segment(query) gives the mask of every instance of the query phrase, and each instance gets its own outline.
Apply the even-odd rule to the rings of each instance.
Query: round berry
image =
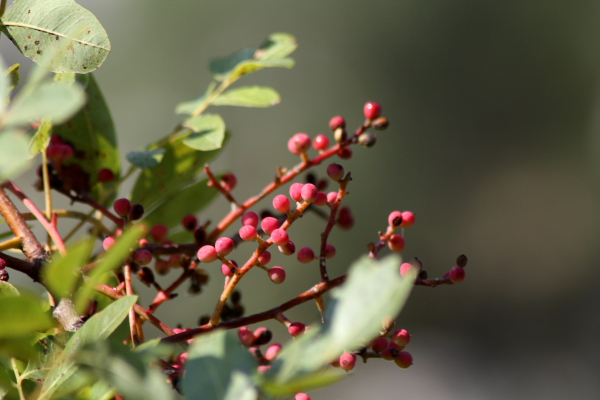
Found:
[[[332,204],[336,201],[338,196],[338,192],[332,191],[327,194],[327,201]]]
[[[394,359],[394,361],[398,367],[405,369],[408,368],[413,364],[413,360],[412,355],[408,352],[399,352],[397,356]]]
[[[405,276],[415,271],[415,268],[409,263],[402,263],[400,267],[400,274],[401,276]]]
[[[152,238],[155,242],[162,242],[168,235],[169,230],[167,226],[163,224],[157,224],[152,227],[150,234]]]
[[[319,191],[323,191],[328,187],[328,183],[329,183],[327,179],[323,178],[321,179],[319,179],[316,185],[319,190]]]
[[[387,338],[383,337],[381,337],[374,340],[371,346],[372,350],[379,353],[383,351],[387,348],[389,347]]]
[[[131,206],[131,210],[130,211],[129,216],[131,220],[136,220],[141,219],[144,214],[144,207],[140,204],[135,204]]]
[[[398,352],[398,350],[397,350],[392,347],[388,347],[381,352],[383,360],[385,360],[390,361],[394,359]]]
[[[152,254],[149,250],[145,249],[138,249],[135,253],[133,258],[136,263],[143,266],[150,264],[152,260]]]
[[[124,217],[128,215],[131,209],[131,204],[129,200],[125,198],[120,198],[115,201],[113,205],[113,209],[115,210],[115,213],[121,217]]]
[[[389,214],[388,219],[388,223],[390,227],[399,227],[403,220],[402,217],[402,212],[398,211],[394,211]]]
[[[279,227],[279,223],[277,219],[273,217],[266,217],[262,219],[261,223],[261,227],[266,234],[270,235],[273,231]]]
[[[197,254],[198,258],[201,262],[208,263],[215,261],[218,257],[218,255],[217,251],[214,246],[209,245],[205,245],[199,249]]]
[[[317,206],[323,206],[327,204],[327,194],[326,194],[323,192],[319,191],[317,195],[317,197],[313,204]]]
[[[356,361],[356,355],[352,353],[345,353],[340,356],[339,362],[341,368],[347,371],[349,371],[353,369],[355,365]]]
[[[236,187],[237,183],[237,177],[233,174],[229,173],[222,175],[220,182],[221,186],[227,191],[231,191],[232,190]]]
[[[405,241],[403,237],[399,235],[395,234],[390,237],[390,238],[388,242],[388,246],[392,251],[396,252],[400,252],[404,249],[405,245]]]
[[[248,346],[252,345],[255,339],[254,338],[254,334],[252,330],[245,326],[242,327],[238,329],[238,337],[240,341],[243,345]]]
[[[465,278],[466,274],[463,268],[459,266],[456,266],[451,269],[449,273],[449,277],[452,283],[458,283],[462,282]]]
[[[295,244],[291,241],[288,241],[285,245],[281,246],[278,246],[279,251],[283,254],[286,255],[293,255],[295,252],[296,248]]]
[[[353,153],[351,148],[347,147],[346,147],[339,149],[337,153],[340,158],[346,160],[352,158]]]
[[[391,337],[392,342],[398,345],[399,346],[403,347],[409,344],[411,337],[411,335],[405,329],[401,329],[394,332]]]
[[[311,203],[315,201],[317,199],[318,193],[318,189],[315,185],[308,183],[303,186],[301,191],[302,199],[307,202]]]
[[[403,227],[408,227],[412,226],[415,222],[415,216],[412,212],[408,211],[404,211],[406,212],[402,212],[402,222],[400,226]]]
[[[297,257],[299,262],[304,263],[308,263],[314,260],[315,256],[314,251],[309,247],[304,247],[298,251],[298,253]]]
[[[318,135],[317,135],[313,141],[313,146],[316,150],[320,151],[324,151],[328,148],[330,143],[329,139],[326,135],[320,134]]]
[[[309,396],[305,393],[297,393],[295,396],[294,400],[311,400],[310,396]]]
[[[189,354],[186,352],[179,354],[177,358],[177,364],[182,365],[184,365],[187,361],[189,357]]]
[[[373,120],[377,118],[381,115],[381,106],[379,103],[375,102],[367,102],[364,107],[364,114],[367,120]]]
[[[98,176],[98,180],[103,183],[106,183],[111,181],[114,180],[115,176],[113,171],[109,169],[105,168],[99,171]]]
[[[235,261],[231,260],[230,259],[230,263],[234,265],[236,267],[232,269],[228,264],[222,264],[221,269],[224,276],[230,277],[234,276],[235,272],[235,271],[237,268],[237,264]]]
[[[329,124],[330,130],[334,131],[339,128],[344,128],[346,127],[346,123],[345,119],[341,116],[335,116],[330,120]]]
[[[339,212],[338,219],[337,217],[337,222],[338,226],[342,229],[347,230],[352,228],[354,224],[354,218],[352,213],[348,207],[342,207]]]
[[[335,163],[331,163],[327,168],[327,173],[330,178],[335,181],[340,181],[344,176],[344,168],[340,165]]]
[[[109,236],[105,238],[103,242],[103,247],[105,250],[109,250],[116,242],[116,240],[114,237],[110,236]]]
[[[270,345],[267,349],[265,353],[265,358],[270,361],[272,361],[276,359],[278,354],[281,350],[282,349],[282,345],[278,343],[277,343]]]
[[[336,249],[333,245],[329,244],[326,245],[325,253],[325,257],[326,259],[330,259],[334,257],[336,254]]]
[[[303,334],[305,332],[306,328],[305,324],[304,324],[300,322],[293,322],[288,328],[288,332],[289,332],[291,336],[296,337],[299,335]]]
[[[258,261],[263,265],[267,265],[271,260],[271,254],[269,251],[265,251],[258,257]]]
[[[241,227],[239,231],[239,234],[243,241],[252,241],[256,238],[258,234],[257,230],[254,226],[248,225],[244,225],[246,226]]]
[[[284,282],[286,277],[286,273],[284,269],[280,267],[276,266],[269,269],[268,274],[271,281],[277,284],[280,284]]]
[[[160,275],[165,275],[169,272],[170,268],[170,266],[168,262],[163,260],[158,259],[155,264],[154,268],[156,272]]]
[[[466,256],[466,255],[463,254],[459,256],[458,257],[456,261],[457,265],[463,268],[467,265],[468,260]]]
[[[254,227],[257,228],[259,223],[259,217],[255,212],[249,211],[244,214],[241,219],[242,225],[249,225]]]
[[[289,240],[289,236],[287,232],[285,230],[281,229],[274,229],[271,233],[271,239],[273,243],[279,246],[282,246],[287,244]]]
[[[192,231],[193,232],[196,228],[198,224],[198,220],[196,216],[189,214],[191,215],[187,215],[182,218],[182,224],[184,228],[188,231]]]
[[[225,256],[229,254],[233,251],[235,245],[233,240],[231,238],[227,237],[220,237],[215,243],[215,248],[218,254],[222,256]]]
[[[341,128],[337,128],[334,132],[334,139],[337,141],[335,142],[341,143],[347,140],[348,134],[347,136],[347,131],[343,128],[339,127]]]
[[[172,267],[177,268],[181,267],[181,264],[182,258],[181,254],[173,254],[169,256],[169,265]]]
[[[0,258],[0,269],[5,269],[6,265],[6,261],[4,259]]]
[[[280,212],[283,213],[287,214],[290,210],[290,201],[288,197],[284,195],[277,195],[273,200],[272,204],[275,209]]]
[[[302,198],[301,191],[304,184],[300,183],[295,183],[290,186],[289,192],[292,199],[297,202],[302,202]]]
[[[195,242],[199,245],[203,245],[206,241],[207,237],[206,231],[205,231],[204,227],[197,227],[194,231],[193,233]]]
[[[310,149],[311,145],[311,140],[310,136],[304,133],[297,133],[289,139],[288,144],[288,148],[291,153],[298,155],[304,153]]]
[[[272,333],[268,328],[264,327],[258,327],[254,332],[254,340],[253,345],[258,346],[260,346],[268,343],[272,338]]]
[[[376,143],[377,136],[375,134],[368,132],[366,132],[358,136],[358,143],[362,146],[366,148],[368,148],[373,147]]]

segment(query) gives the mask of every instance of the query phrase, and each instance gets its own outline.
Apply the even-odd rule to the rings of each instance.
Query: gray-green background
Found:
[[[283,103],[270,109],[219,108],[234,137],[214,168],[234,171],[241,182],[235,194],[241,199],[255,193],[274,176],[276,166],[291,166],[298,160],[285,149],[288,137],[297,132],[326,133],[330,116],[343,114],[352,128],[362,122],[362,106],[367,99],[379,101],[391,123],[373,149],[354,148],[354,159],[341,162],[354,176],[347,199],[357,218],[354,230],[332,235],[339,254],[331,261],[332,276],[342,273],[386,225],[389,211],[410,209],[417,214],[417,224],[406,232],[407,246],[403,256],[422,258],[431,276],[441,276],[462,252],[469,256],[466,282],[456,286],[415,289],[398,323],[414,335],[409,349],[416,363],[409,370],[401,370],[392,363],[376,360],[357,367],[342,384],[310,394],[313,399],[528,399],[597,398],[600,394],[600,328],[597,280],[600,257],[600,95],[600,3],[561,1],[253,1],[80,1],[95,13],[110,35],[113,51],[96,75],[110,105],[124,153],[166,134],[180,120],[173,112],[176,103],[198,97],[208,84],[207,60],[259,43],[271,32],[284,31],[296,35],[300,46],[293,56],[298,62],[293,70],[264,70],[242,80],[242,84],[270,84],[282,94]],[[260,271],[254,271],[242,287],[248,314],[271,307],[309,288],[319,278],[315,265],[305,266],[281,257],[276,260],[288,268],[288,280],[280,286],[271,285]],[[178,299],[157,314],[168,323],[191,326],[214,305],[221,281],[217,272],[206,291],[200,297]],[[323,223],[309,215],[290,231],[297,246],[316,245]],[[290,318],[317,321],[316,308],[311,304],[289,313]],[[24,61],[3,36],[0,47],[7,64]],[[228,208],[221,200],[200,218],[217,220]],[[25,176],[20,183],[31,193],[31,176]],[[279,325],[269,325],[286,341]],[[237,249],[240,260],[250,248]]]

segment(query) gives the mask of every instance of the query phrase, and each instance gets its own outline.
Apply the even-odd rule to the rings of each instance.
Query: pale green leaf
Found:
[[[183,143],[192,148],[201,151],[209,151],[219,149],[221,148],[225,137],[225,124],[221,116],[217,114],[205,114],[197,117],[187,119],[182,125],[192,131],[184,140]]]
[[[80,277],[79,272],[89,259],[94,246],[94,239],[90,240],[86,240],[71,247],[65,256],[58,255],[53,262],[42,269],[42,280],[54,296],[58,296],[59,298],[68,297],[73,293],[76,284]]]
[[[175,113],[178,114],[193,114],[196,110],[205,105],[209,98],[213,93],[217,85],[217,83],[213,81],[209,85],[205,93],[197,99],[185,102],[180,103],[176,106]]]
[[[154,167],[158,165],[164,157],[165,149],[155,149],[157,150],[137,151],[131,152],[127,154],[126,159],[134,165],[142,169],[146,169]]]
[[[23,133],[13,130],[0,132],[0,181],[3,181],[15,178],[27,169],[32,164],[32,159],[29,150],[29,138]]]
[[[51,120],[47,118],[43,118],[40,123],[30,143],[30,151],[31,155],[36,155],[41,152],[45,150],[48,146],[50,142],[51,136],[52,124]]]
[[[19,296],[20,294],[18,290],[11,284],[7,282],[1,281],[0,282],[0,297],[13,296]]]
[[[0,297],[0,339],[9,338],[17,338],[40,331],[45,331],[53,326],[53,322],[48,312],[42,306],[40,300],[36,297],[27,293],[21,293],[20,296],[4,296]]]
[[[225,92],[214,100],[212,104],[221,106],[225,105],[232,106],[255,107],[269,107],[280,103],[281,99],[278,93],[273,89],[268,87],[252,86],[242,87],[230,90]]]
[[[20,80],[20,76],[19,72],[20,64],[14,64],[6,70],[6,75],[8,79],[8,87],[6,91],[6,92],[7,97],[18,84]]]

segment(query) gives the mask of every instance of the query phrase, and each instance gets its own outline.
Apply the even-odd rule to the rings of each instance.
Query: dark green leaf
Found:
[[[51,134],[52,124],[51,120],[47,118],[43,118],[30,143],[30,151],[31,155],[36,155],[41,152],[45,150],[48,146],[50,142]]]
[[[70,248],[67,254],[63,257],[59,256],[49,265],[42,269],[42,277],[43,281],[53,295],[59,298],[68,297],[73,293],[76,284],[80,277],[79,272],[89,259],[94,246],[94,239],[90,240],[86,240]]]
[[[183,124],[184,127],[189,128],[192,132],[184,139],[183,143],[192,148],[201,151],[209,151],[219,149],[221,148],[225,137],[225,123],[219,114],[205,114],[197,117],[187,119]]]
[[[193,114],[194,112],[205,104],[213,93],[217,85],[217,83],[213,81],[209,85],[206,91],[203,95],[198,98],[194,100],[180,103],[176,106],[175,113],[178,114]]]
[[[164,156],[165,149],[155,149],[157,150],[137,151],[131,152],[127,154],[126,158],[134,165],[142,169],[146,169],[154,167],[158,165],[162,160]]]
[[[77,4],[72,0],[16,0],[13,4],[5,13],[2,19],[2,30],[25,56],[36,62],[40,63],[47,52],[53,52],[52,62],[47,67],[54,72],[74,72],[82,74],[91,72],[101,65],[110,51],[111,47],[107,34],[102,26],[92,13]]]
[[[0,281],[0,297],[16,296],[20,295],[19,291],[11,284],[7,282]]]
[[[278,93],[273,89],[268,87],[252,86],[242,87],[230,90],[222,94],[213,101],[212,105],[221,105],[251,107],[269,107],[280,103],[281,99]]]
[[[29,141],[26,135],[17,131],[5,131],[0,133],[0,181],[3,181],[15,178],[29,167],[32,161],[29,151]]]
[[[53,322],[48,311],[43,308],[40,300],[36,297],[27,293],[21,293],[20,296],[6,296],[0,297],[0,338],[15,338],[40,331],[45,331],[49,329],[53,326]]]

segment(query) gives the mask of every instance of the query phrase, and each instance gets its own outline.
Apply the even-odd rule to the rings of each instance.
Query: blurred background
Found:
[[[354,175],[347,201],[357,220],[352,231],[335,231],[331,238],[339,253],[329,264],[332,276],[342,274],[386,225],[390,210],[412,210],[418,222],[406,231],[405,258],[420,257],[430,277],[443,276],[462,252],[470,258],[463,284],[434,288],[416,287],[397,324],[411,332],[414,364],[408,371],[378,359],[357,366],[342,383],[309,394],[315,399],[561,399],[600,399],[600,300],[597,284],[600,255],[600,2],[542,1],[530,2],[385,0],[355,1],[199,1],[78,1],[96,15],[111,37],[112,53],[95,75],[111,108],[123,154],[169,133],[181,119],[173,113],[176,103],[198,97],[209,83],[208,60],[260,43],[269,33],[283,31],[297,36],[296,68],[263,70],[242,79],[240,85],[258,84],[272,86],[282,95],[282,103],[269,109],[212,108],[223,116],[234,137],[212,168],[233,171],[240,180],[235,194],[240,200],[258,192],[275,175],[275,166],[293,166],[298,160],[286,150],[287,139],[296,132],[328,133],[329,118],[343,114],[351,130],[363,121],[362,108],[366,101],[379,101],[391,123],[372,149],[354,148],[354,158],[340,163]],[[273,286],[260,271],[253,271],[241,285],[247,315],[269,308],[304,291],[319,280],[316,264],[303,265],[282,257],[275,259],[289,271],[285,284]],[[162,307],[156,315],[171,325],[195,326],[199,316],[212,310],[222,284],[218,271],[202,294],[190,300],[182,289],[181,298]],[[310,214],[291,229],[292,238],[299,247],[317,245],[324,222]],[[0,49],[8,65],[21,61],[26,72],[29,64],[2,35]],[[316,306],[307,304],[288,314],[292,320],[318,321]],[[221,199],[199,218],[217,221],[228,209]],[[33,176],[25,175],[20,184],[32,193]],[[271,324],[278,340],[287,340],[281,325]],[[236,250],[243,258],[251,250],[243,246]],[[315,171],[324,177],[325,165]]]

